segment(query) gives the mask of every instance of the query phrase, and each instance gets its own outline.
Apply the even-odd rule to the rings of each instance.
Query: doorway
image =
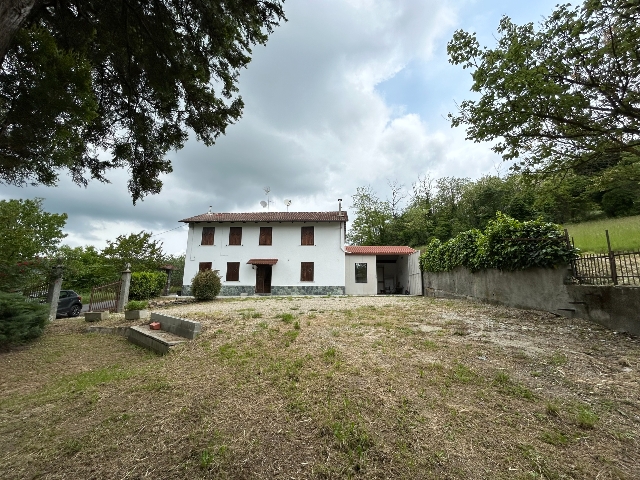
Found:
[[[256,265],[256,280],[255,293],[271,293],[271,292],[272,265]]]

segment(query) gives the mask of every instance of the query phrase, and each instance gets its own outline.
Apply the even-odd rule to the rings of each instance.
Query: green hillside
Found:
[[[575,246],[579,248],[584,252],[603,253],[607,251],[607,246],[605,230],[608,230],[612,249],[617,251],[628,250],[640,250],[640,215],[630,217],[605,219],[574,224],[568,224],[564,225],[573,239]]]

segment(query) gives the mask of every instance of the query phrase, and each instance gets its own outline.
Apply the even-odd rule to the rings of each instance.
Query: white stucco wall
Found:
[[[334,222],[287,222],[270,222],[266,223],[246,222],[234,222],[232,223],[193,223],[189,224],[183,285],[190,285],[192,279],[198,271],[200,262],[212,262],[212,269],[220,271],[223,285],[232,285],[255,286],[256,272],[246,261],[253,258],[274,258],[279,260],[272,268],[272,286],[296,286],[300,285],[323,286],[344,286],[345,276],[344,231],[344,223]],[[239,282],[225,282],[227,262],[240,262]],[[300,282],[301,262],[314,262],[314,282]],[[301,230],[302,226],[314,226],[314,246],[301,245]],[[230,227],[242,227],[242,246],[232,246],[228,245]],[[203,227],[215,227],[214,246],[200,245]],[[261,226],[272,227],[272,246],[259,245],[259,234]]]
[[[349,295],[375,295],[377,292],[376,265],[376,255],[368,255],[346,254],[345,269],[345,276],[344,280],[345,288],[345,293]],[[367,283],[355,283],[355,263],[367,263]]]

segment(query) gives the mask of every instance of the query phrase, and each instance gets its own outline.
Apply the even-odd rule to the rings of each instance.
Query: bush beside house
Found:
[[[218,295],[221,289],[221,281],[219,273],[217,270],[205,270],[197,273],[192,280],[191,288],[191,292],[197,301],[206,301],[215,299]]]

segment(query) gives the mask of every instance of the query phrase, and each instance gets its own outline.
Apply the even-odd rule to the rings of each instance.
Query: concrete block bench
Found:
[[[135,344],[149,349],[161,354],[167,354],[172,347],[193,339],[201,332],[201,324],[198,322],[162,314],[156,313],[151,313],[151,322],[160,322],[160,330],[153,330],[147,325],[135,326],[129,327],[127,334],[128,340]]]

